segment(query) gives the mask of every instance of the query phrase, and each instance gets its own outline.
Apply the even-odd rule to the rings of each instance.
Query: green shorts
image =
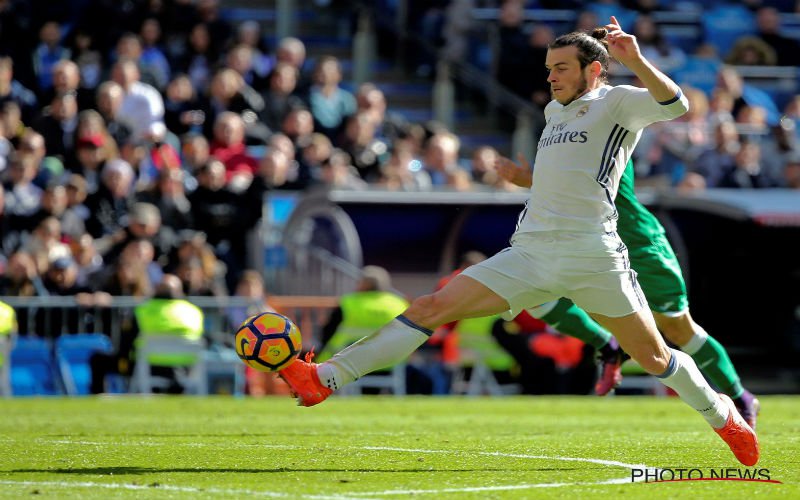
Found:
[[[688,300],[686,287],[677,258],[664,233],[652,237],[649,244],[643,245],[623,239],[627,245],[631,266],[637,273],[637,278],[652,311],[669,315],[674,315],[685,312],[688,308]]]

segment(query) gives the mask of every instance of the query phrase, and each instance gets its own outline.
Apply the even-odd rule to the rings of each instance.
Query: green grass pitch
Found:
[[[756,468],[768,470],[770,478],[783,483],[706,481],[659,483],[630,483],[631,465],[643,464],[652,467],[714,469],[727,468],[744,469],[700,417],[675,398],[623,397],[609,398],[581,397],[444,398],[336,397],[315,408],[299,408],[287,397],[257,399],[170,397],[143,398],[0,399],[0,498],[282,498],[351,499],[448,498],[648,498],[800,498],[800,397],[765,397],[759,427],[763,455]]]

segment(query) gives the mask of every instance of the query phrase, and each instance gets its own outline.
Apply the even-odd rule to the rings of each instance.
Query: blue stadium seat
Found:
[[[745,7],[738,5],[725,5],[716,7],[704,13],[702,19],[705,41],[715,47],[720,58],[724,59],[737,39],[743,36],[753,34],[755,30],[755,20],[753,14]]]
[[[90,393],[91,379],[91,368],[89,362],[91,356],[96,352],[111,353],[113,349],[110,339],[106,335],[97,333],[85,334],[62,335],[55,342],[55,358],[67,395],[86,395]]]
[[[57,376],[53,360],[51,344],[47,340],[33,336],[18,336],[10,355],[11,367],[11,382],[12,394],[28,396],[39,395],[54,395],[60,392],[60,383]]]
[[[689,56],[683,66],[673,71],[671,76],[681,85],[687,84],[703,91],[709,96],[716,85],[717,75],[722,64],[718,59],[703,58],[696,56]]]

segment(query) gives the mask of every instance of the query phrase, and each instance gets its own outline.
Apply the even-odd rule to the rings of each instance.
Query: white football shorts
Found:
[[[465,270],[463,274],[478,281],[506,300],[511,308],[502,316],[510,320],[521,311],[565,296],[589,313],[596,313],[611,317],[622,317],[638,311],[648,305],[637,281],[636,273],[630,266],[627,249],[616,233],[605,233],[595,234],[558,231],[516,233],[511,246],[484,261]]]

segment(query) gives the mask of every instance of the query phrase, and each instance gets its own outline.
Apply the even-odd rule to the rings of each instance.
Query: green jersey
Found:
[[[661,313],[677,313],[688,309],[688,300],[685,284],[677,258],[665,235],[665,230],[658,220],[637,198],[634,191],[634,170],[632,164],[629,160],[621,178],[615,204],[618,213],[617,232],[627,247],[632,268],[636,271],[638,280],[652,310]]]

